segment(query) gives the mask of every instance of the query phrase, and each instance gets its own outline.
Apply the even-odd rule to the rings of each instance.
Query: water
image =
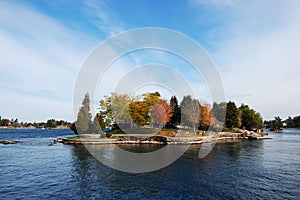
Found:
[[[208,156],[201,160],[197,158],[200,145],[193,145],[179,160],[167,167],[157,171],[143,174],[130,174],[114,170],[105,166],[91,156],[84,146],[72,146],[60,144],[47,146],[55,138],[73,134],[68,130],[45,130],[35,129],[29,130],[19,129],[17,130],[0,130],[0,140],[8,139],[21,141],[21,144],[9,145],[0,145],[0,199],[108,199],[233,199],[300,199],[300,131],[295,129],[287,130],[282,134],[271,134],[272,140],[222,143],[216,145],[213,150]]]

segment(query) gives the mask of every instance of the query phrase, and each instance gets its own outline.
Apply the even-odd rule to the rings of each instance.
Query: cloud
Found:
[[[261,112],[265,118],[269,119],[279,115],[285,118],[289,115],[299,115],[300,105],[298,102],[300,95],[295,86],[300,84],[300,77],[298,75],[300,71],[300,60],[298,52],[300,52],[299,40],[300,30],[300,15],[297,9],[300,5],[299,1],[292,1],[273,4],[259,1],[252,1],[250,2],[239,2],[233,10],[226,16],[231,19],[223,22],[214,32],[215,37],[222,37],[216,45],[217,51],[213,52],[212,56],[220,70],[222,75],[227,96],[230,100],[234,100],[240,103],[244,102]],[[242,97],[245,93],[251,95]]]
[[[104,32],[108,34],[108,36],[112,36],[124,30],[124,26],[119,19],[118,15],[115,12],[112,7],[108,5],[105,1],[89,0],[85,1],[83,1],[84,6],[84,10],[87,15],[87,16],[91,23],[99,29],[99,30]]]
[[[72,93],[78,69],[90,49],[93,42],[82,32],[75,31],[70,29],[51,17],[42,13],[28,5],[17,4],[0,1],[0,60],[1,75],[0,85],[1,97],[0,101],[1,105],[5,105],[1,111],[1,115],[9,117],[17,117],[22,120],[43,120],[54,117],[58,118],[73,119],[73,115],[71,107],[72,103]]]

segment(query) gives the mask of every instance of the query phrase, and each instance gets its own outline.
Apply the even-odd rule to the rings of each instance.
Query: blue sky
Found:
[[[158,1],[128,0],[120,1],[96,1],[92,0],[84,1],[11,1],[0,1],[0,74],[1,108],[0,113],[1,117],[18,118],[23,121],[40,121],[52,118],[74,120],[73,105],[73,94],[75,82],[79,71],[82,64],[89,54],[99,43],[120,32],[135,28],[150,27],[160,27],[173,29],[189,36],[204,47],[216,65],[222,79],[227,100],[233,100],[238,104],[244,102],[259,111],[267,120],[279,115],[284,118],[300,114],[299,93],[298,88],[300,81],[300,65],[299,46],[300,24],[300,1],[255,1],[218,0]],[[121,76],[127,70],[116,65],[112,72]],[[100,95],[93,98],[93,103],[97,101]],[[150,52],[148,57],[154,56]],[[187,78],[189,73],[184,73]]]

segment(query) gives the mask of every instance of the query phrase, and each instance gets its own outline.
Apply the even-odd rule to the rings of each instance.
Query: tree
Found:
[[[208,130],[209,127],[214,125],[215,123],[215,119],[214,119],[212,111],[209,104],[204,104],[204,105],[200,107],[200,129],[203,130]]]
[[[49,119],[48,121],[47,119],[46,126],[48,128],[56,128],[57,127],[57,123],[55,119]]]
[[[226,111],[227,103],[225,102],[217,103],[215,102],[214,101],[212,110],[214,118],[219,122],[224,123],[225,121]]]
[[[100,130],[104,130],[105,129],[105,125],[104,121],[102,117],[98,112],[94,118],[93,123],[93,131],[94,133],[98,133]]]
[[[264,124],[261,115],[254,110],[249,108],[249,106],[247,105],[242,104],[239,109],[240,110],[241,118],[241,127],[247,129],[247,130],[251,130],[254,128],[260,129],[263,128]]]
[[[157,103],[160,99],[160,94],[157,92],[153,93],[145,93],[140,96],[138,96],[134,99],[132,101],[130,105],[129,104],[130,111],[130,115],[131,119],[136,125],[143,126],[148,124],[151,123],[151,119],[149,114],[152,107],[157,104]]]
[[[160,128],[166,123],[170,121],[172,116],[172,107],[168,105],[166,100],[161,100],[161,99],[150,109],[151,117],[154,123],[159,125]]]
[[[286,118],[286,123],[288,128],[292,128],[296,126],[295,125],[293,119],[289,116],[287,120]]]
[[[176,125],[179,125],[181,121],[181,112],[180,108],[178,104],[178,100],[177,100],[176,96],[172,96],[170,100],[170,105],[172,109],[172,116],[170,120],[170,122],[168,122],[167,126],[172,127],[176,127]]]
[[[281,130],[281,129],[283,125],[282,119],[278,116],[276,116],[274,122],[274,123],[272,128],[276,130],[277,131]]]
[[[188,96],[184,96],[182,101],[180,105],[181,109],[183,123],[186,125],[192,125],[194,133],[196,132],[196,126],[198,125],[200,116],[200,104],[198,100],[194,99],[189,95]]]
[[[90,103],[89,94],[87,93],[84,98],[82,102],[82,105],[78,113],[77,117],[77,121],[75,122],[77,131],[81,134],[84,134],[89,132],[91,127],[91,120],[92,116],[90,112]]]
[[[149,115],[148,117],[149,110],[144,101],[138,100],[140,101],[132,101],[129,106],[130,111],[130,115],[132,122],[139,126],[143,126],[147,124],[149,121]]]
[[[300,116],[297,116],[293,118],[293,121],[295,125],[295,127],[299,128],[300,126]]]
[[[238,128],[240,125],[239,115],[239,111],[234,102],[229,101],[227,104],[226,109],[225,128],[226,127],[230,129],[234,128]]]

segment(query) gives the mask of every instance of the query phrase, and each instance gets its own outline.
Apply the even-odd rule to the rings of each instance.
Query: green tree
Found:
[[[287,120],[286,118],[286,123],[288,128],[292,128],[296,126],[295,125],[293,119],[289,116]]]
[[[214,101],[212,110],[214,118],[219,122],[223,123],[225,122],[226,110],[227,103],[225,102],[217,103],[215,102]]]
[[[176,96],[172,96],[170,100],[170,105],[172,109],[172,116],[170,122],[168,122],[167,126],[170,127],[176,127],[176,125],[179,125],[181,121],[181,110],[178,104],[178,100],[177,100]]]
[[[278,116],[276,118],[275,116],[274,125],[273,123],[273,128],[278,131],[281,130],[282,126],[283,128],[283,123],[281,118]]]
[[[90,112],[90,101],[89,94],[87,93],[84,98],[82,104],[81,108],[80,108],[77,116],[77,120],[75,123],[77,131],[81,134],[85,134],[89,132],[91,127],[91,120],[92,116]]]
[[[225,123],[225,127],[230,129],[234,128],[238,128],[240,125],[239,115],[239,111],[234,102],[229,101],[226,106],[226,114]]]
[[[239,109],[241,114],[241,127],[247,129],[247,130],[251,130],[254,128],[260,129],[263,128],[264,124],[261,115],[254,110],[249,108],[249,106],[247,105],[242,104]]]

